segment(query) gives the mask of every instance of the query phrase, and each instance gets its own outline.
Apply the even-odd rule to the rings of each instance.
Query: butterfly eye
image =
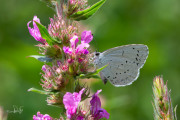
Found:
[[[95,54],[96,56],[100,56],[98,55],[101,53],[97,52]]]

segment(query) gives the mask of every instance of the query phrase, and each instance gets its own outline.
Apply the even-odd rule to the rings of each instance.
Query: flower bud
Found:
[[[154,104],[153,102],[154,110],[154,119],[157,120],[175,120],[175,116],[173,110],[172,104],[171,102],[170,93],[167,87],[167,83],[164,85],[163,79],[159,76],[158,76],[154,78],[153,85],[153,86]]]
[[[68,5],[68,10],[67,15],[69,16],[76,12],[83,10],[87,8],[87,0],[69,0]]]
[[[69,64],[71,64],[75,61],[73,59],[69,59],[67,60]]]

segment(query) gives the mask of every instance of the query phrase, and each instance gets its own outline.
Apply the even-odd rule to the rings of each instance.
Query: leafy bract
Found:
[[[62,42],[58,41],[55,39],[51,37],[46,28],[46,27],[39,23],[35,21],[34,21],[36,24],[41,34],[41,37],[46,40],[46,41],[49,45],[53,45],[53,43],[57,42],[55,43],[60,43]]]
[[[106,65],[98,69],[94,72],[92,72],[85,74],[81,74],[78,76],[76,77],[79,78],[83,79],[86,78],[99,78],[100,79],[99,75],[98,75],[100,71],[107,67],[109,65]]]
[[[87,19],[91,16],[102,6],[105,1],[106,0],[100,0],[100,1],[91,6],[91,7],[81,11],[79,11],[75,13],[70,16],[69,17],[74,20],[78,21],[82,20],[86,20]]]
[[[42,62],[51,62],[52,60],[52,58],[48,58],[47,56],[33,55],[32,55],[28,57],[32,57]]]

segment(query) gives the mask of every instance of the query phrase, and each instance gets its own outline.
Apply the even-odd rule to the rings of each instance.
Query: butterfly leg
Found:
[[[106,84],[108,80],[103,74],[104,73],[100,72],[100,76],[104,84]]]

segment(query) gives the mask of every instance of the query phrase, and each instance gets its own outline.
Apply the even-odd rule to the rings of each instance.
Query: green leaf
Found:
[[[84,10],[83,11],[79,11],[75,13],[68,17],[70,17],[70,18],[78,21],[82,20],[86,20],[87,19],[95,13],[102,5],[105,1],[106,0],[102,0],[98,2],[91,6],[91,7]]]
[[[108,66],[109,65],[106,65],[98,69],[94,72],[92,72],[85,74],[81,74],[75,78],[83,78],[81,79],[88,78],[96,78],[100,79],[99,75],[98,77],[99,72]]]
[[[177,106],[179,105],[176,105],[174,109],[174,114],[175,120],[177,120],[177,114],[176,116]]]
[[[53,45],[54,42],[58,43],[62,43],[59,41],[57,41],[57,40],[52,38],[49,34],[46,28],[46,27],[39,23],[35,21],[34,21],[39,29],[40,33],[41,33],[41,37],[46,40],[46,41],[49,45]]]
[[[102,70],[108,66],[110,64],[108,64],[104,66],[98,69],[97,69],[95,73],[97,74]]]
[[[51,62],[52,60],[52,59],[45,56],[33,55],[27,57],[32,57],[42,62]]]
[[[29,89],[28,90],[28,91],[37,93],[46,95],[53,94],[54,94],[54,92],[50,92],[41,90],[35,88],[31,88]]]

